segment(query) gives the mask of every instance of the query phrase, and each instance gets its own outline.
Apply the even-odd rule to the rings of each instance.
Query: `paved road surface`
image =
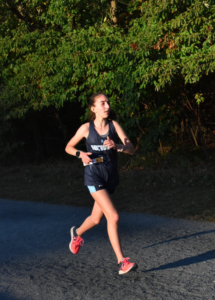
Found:
[[[211,223],[181,220],[140,214],[121,213],[120,228],[122,243],[126,256],[130,257],[138,263],[139,269],[124,276],[118,276],[115,256],[109,242],[106,230],[106,223],[104,219],[101,224],[84,235],[85,244],[77,256],[71,254],[68,248],[70,237],[69,231],[71,226],[80,224],[90,213],[90,209],[30,202],[0,200],[0,300],[62,300],[69,299],[97,300],[138,299],[164,300],[185,299],[189,300],[203,299],[207,300],[215,299],[215,224]]]

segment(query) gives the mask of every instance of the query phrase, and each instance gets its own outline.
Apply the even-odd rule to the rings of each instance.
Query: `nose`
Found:
[[[109,109],[110,107],[110,105],[107,101],[105,104],[105,109]]]

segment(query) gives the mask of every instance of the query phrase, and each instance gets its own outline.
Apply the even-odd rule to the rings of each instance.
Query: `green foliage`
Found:
[[[198,105],[203,102],[204,102],[204,98],[202,92],[200,95],[199,93],[195,95],[195,98]]]
[[[105,0],[93,1],[67,0],[63,1],[53,0],[44,1],[38,0],[30,1],[26,0],[13,2],[0,0],[1,13],[0,18],[0,102],[6,118],[13,118],[22,117],[34,110],[40,110],[48,106],[62,107],[66,101],[76,102],[81,101],[83,107],[87,105],[87,99],[92,93],[101,91],[110,96],[111,105],[128,132],[135,138],[139,136],[147,149],[157,148],[158,140],[171,140],[171,133],[178,120],[187,98],[195,99],[198,106],[206,99],[197,84],[201,83],[205,76],[209,76],[214,72],[215,66],[215,38],[214,34],[215,18],[215,6],[213,1],[184,0],[140,1],[125,0],[118,3],[118,25],[111,24],[110,1]],[[196,88],[188,96],[188,91],[192,90],[191,86]]]

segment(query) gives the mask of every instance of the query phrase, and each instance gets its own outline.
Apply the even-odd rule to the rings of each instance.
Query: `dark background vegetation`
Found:
[[[106,93],[110,98],[111,104],[117,115],[118,121],[122,124],[135,145],[138,154],[156,153],[160,155],[171,152],[181,151],[188,154],[193,149],[201,149],[206,161],[213,157],[211,151],[215,144],[215,110],[214,97],[215,77],[214,73],[215,63],[214,29],[215,23],[215,7],[213,1],[181,0],[149,1],[135,0],[113,1],[109,0],[91,1],[49,0],[45,2],[38,0],[31,1],[25,0],[1,1],[0,7],[0,156],[4,163],[19,162],[39,162],[51,157],[63,157],[65,145],[81,124],[87,120],[87,103],[89,96],[98,91]]]

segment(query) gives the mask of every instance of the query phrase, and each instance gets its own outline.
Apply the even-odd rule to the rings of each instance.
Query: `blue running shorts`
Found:
[[[115,189],[116,186],[106,185],[106,184],[104,185],[88,186],[87,187],[90,193],[91,194],[100,190],[105,189],[107,190],[110,195],[114,193]]]

